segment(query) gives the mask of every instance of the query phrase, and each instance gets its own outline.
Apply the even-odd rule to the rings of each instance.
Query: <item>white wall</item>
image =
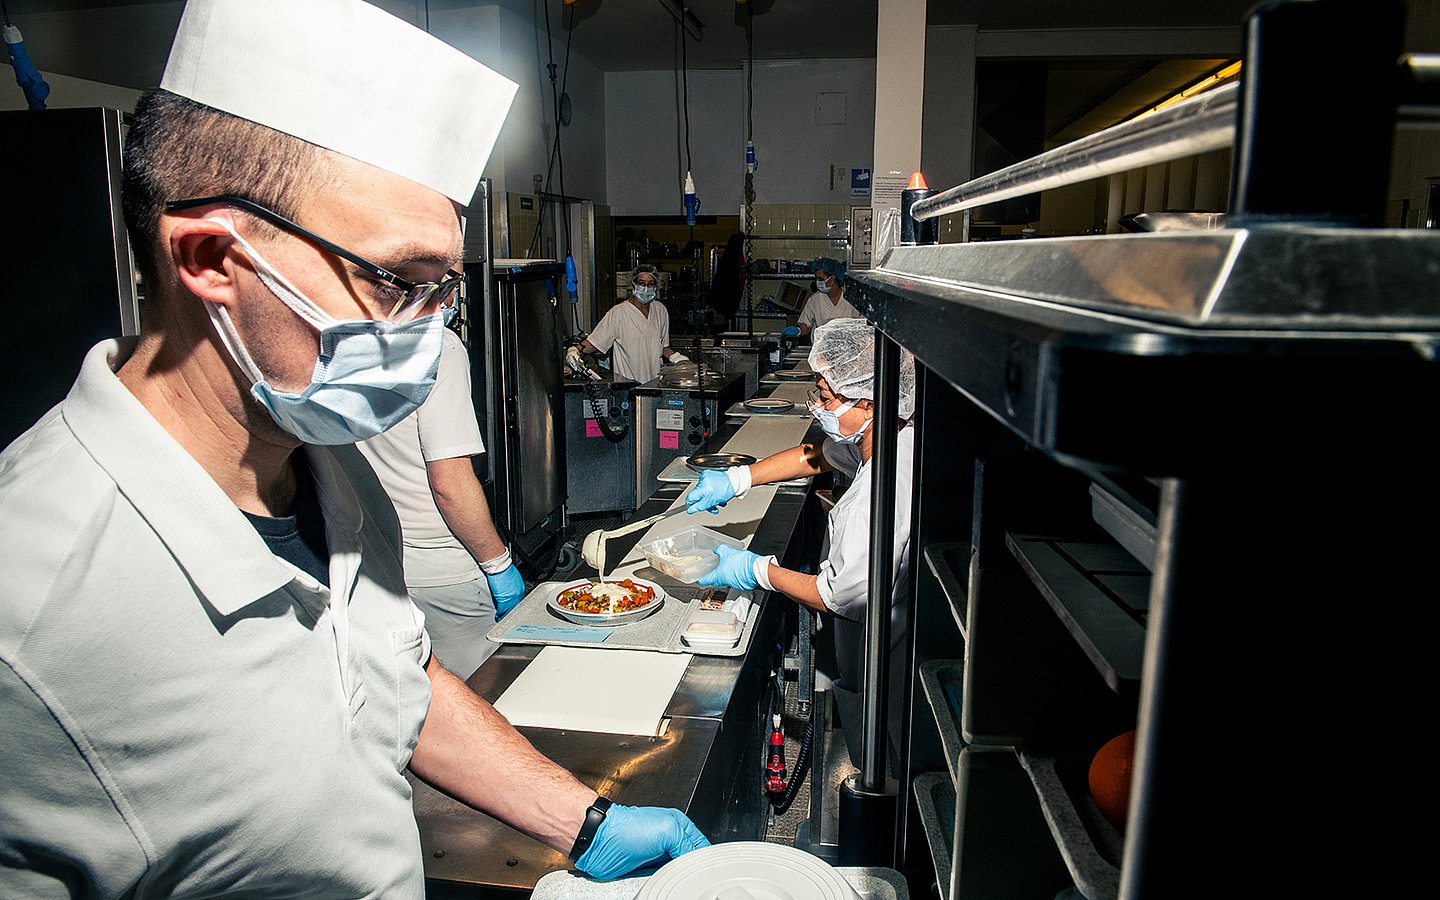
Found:
[[[141,95],[141,91],[43,71],[42,76],[52,89],[46,100],[47,108],[107,107],[132,112]],[[27,109],[28,105],[23,92],[14,80],[13,71],[7,66],[0,70],[0,109]]]
[[[684,215],[683,196],[686,156],[682,94],[679,77],[673,70],[613,72],[605,73],[605,149],[607,193],[613,215]],[[739,70],[701,70],[688,73],[689,125],[689,159],[703,215],[737,215],[743,191],[744,149],[744,78]]]
[[[875,60],[835,59],[756,62],[753,80],[753,127],[759,168],[755,176],[756,203],[850,204],[849,168],[871,168],[874,151],[875,93]],[[835,111],[843,98],[843,121],[827,125],[816,120]],[[732,168],[738,178],[743,177],[743,131]],[[743,86],[740,119],[743,128]],[[833,187],[831,181],[832,166],[835,172]]]
[[[533,193],[533,175],[546,173],[553,130],[553,112],[547,66],[550,60],[543,19],[537,26],[532,17],[495,5],[429,13],[432,33],[520,85],[485,173],[497,191]],[[598,70],[572,51],[565,88],[571,97],[572,121],[560,138],[567,194],[604,202],[605,184],[604,84]],[[564,76],[564,33],[552,16],[552,37],[559,78]],[[552,192],[560,192],[558,165],[549,185]]]
[[[759,165],[755,178],[756,204],[849,204],[849,168],[869,168],[874,147],[874,60],[758,61],[754,69],[753,131]],[[614,215],[681,215],[685,152],[678,76],[671,70],[606,73],[605,104],[607,190]],[[745,127],[745,79],[743,70],[705,70],[689,72],[690,151],[702,215],[737,215],[743,196]]]

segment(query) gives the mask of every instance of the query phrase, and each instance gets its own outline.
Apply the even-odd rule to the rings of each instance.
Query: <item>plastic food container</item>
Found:
[[[694,583],[715,569],[718,559],[713,550],[722,544],[737,549],[743,548],[743,542],[727,536],[705,526],[692,525],[660,538],[648,542],[640,546],[640,550],[649,564],[659,571],[682,582]]]

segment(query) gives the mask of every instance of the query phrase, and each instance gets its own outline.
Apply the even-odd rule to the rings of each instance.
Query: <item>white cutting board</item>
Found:
[[[811,418],[769,417],[752,417],[741,426],[722,448],[724,452],[749,454],[758,460],[798,445],[808,430],[812,422]]]
[[[515,725],[591,732],[653,736],[659,733],[662,717],[687,667],[691,655],[647,651],[549,646],[542,649],[493,706]]]

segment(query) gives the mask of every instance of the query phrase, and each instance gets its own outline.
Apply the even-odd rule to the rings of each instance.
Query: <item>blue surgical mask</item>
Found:
[[[382,433],[418,409],[433,388],[442,347],[442,330],[454,310],[428,315],[403,323],[372,320],[336,320],[277,272],[228,222],[216,219],[229,230],[253,265],[259,278],[293,313],[319,331],[320,350],[309,386],[298,392],[279,391],[269,384],[241,340],[225,307],[206,301],[206,308],[223,344],[252,383],[251,392],[283,430],[306,443],[321,445],[354,444]]]
[[[642,304],[648,304],[656,298],[656,288],[651,286],[635,286],[633,293],[635,299]]]
[[[831,285],[824,281],[817,279],[815,283],[817,291],[828,294],[831,290]]]
[[[851,400],[842,405],[839,409],[832,411],[818,405],[811,410],[813,416],[819,423],[825,435],[835,443],[845,445],[858,443],[864,433],[868,428],[872,420],[868,419],[856,433],[848,435],[841,433],[838,418],[856,405],[856,401]]]

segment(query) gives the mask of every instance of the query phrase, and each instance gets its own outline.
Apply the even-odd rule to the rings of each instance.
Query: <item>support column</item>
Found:
[[[924,95],[926,35],[926,0],[878,0],[876,63],[876,106],[871,205],[877,245],[885,222],[885,211],[900,206],[900,195],[912,173],[920,170]]]

